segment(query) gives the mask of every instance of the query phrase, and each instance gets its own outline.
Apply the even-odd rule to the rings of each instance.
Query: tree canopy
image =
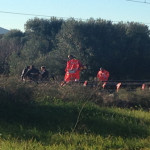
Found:
[[[0,38],[0,73],[19,74],[26,64],[27,65],[33,64],[38,67],[45,65],[49,71],[55,75],[63,76],[68,54],[76,55],[76,58],[80,59],[83,64],[87,66],[87,70],[83,72],[81,77],[87,79],[90,77],[95,77],[100,67],[104,68],[110,72],[110,79],[150,79],[149,63],[150,65],[150,31],[147,26],[139,23],[133,22],[124,23],[122,22],[115,24],[110,21],[99,19],[95,20],[91,18],[85,21],[79,20],[75,20],[74,18],[70,18],[66,20],[58,19],[53,17],[49,19],[42,19],[36,18],[28,20],[25,25],[25,31],[24,33],[18,30],[12,30]]]

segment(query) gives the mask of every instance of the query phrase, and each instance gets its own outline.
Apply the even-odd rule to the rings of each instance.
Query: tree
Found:
[[[39,41],[44,41],[46,44],[47,45],[44,50],[42,48],[41,50],[44,54],[51,51],[53,48],[54,50],[55,44],[55,37],[61,28],[61,26],[63,22],[63,20],[61,19],[57,19],[54,17],[53,17],[49,19],[42,19],[36,18],[28,20],[25,25],[25,30],[30,36],[30,38],[33,38]]]
[[[20,52],[22,48],[24,43],[23,41],[24,35],[25,34],[18,30],[11,30],[3,36],[0,40],[0,67],[1,65],[0,69],[0,73],[9,73],[9,61],[11,54],[15,52],[18,55],[20,55]]]

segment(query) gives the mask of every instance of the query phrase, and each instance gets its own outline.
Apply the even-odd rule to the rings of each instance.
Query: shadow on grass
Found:
[[[9,136],[16,138],[23,139],[28,139],[35,138],[36,140],[44,142],[45,139],[55,133],[71,132],[74,127],[76,123],[77,119],[81,106],[82,105],[76,104],[64,104],[50,104],[46,105],[36,104],[28,105],[16,103],[9,105],[0,105],[0,127],[1,133],[3,138],[7,138]],[[84,108],[82,112],[78,123],[75,131],[81,133],[92,133],[97,135],[106,136],[111,135],[115,136],[128,137],[134,137],[143,138],[149,135],[149,127],[150,123],[146,122],[142,122],[138,119],[130,116],[120,114],[119,112],[116,113],[107,109],[95,107],[89,105]]]

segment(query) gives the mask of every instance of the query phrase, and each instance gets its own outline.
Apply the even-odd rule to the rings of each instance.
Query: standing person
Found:
[[[67,61],[67,65],[65,71],[66,73],[65,74],[64,81],[68,83],[68,82],[73,81],[79,81],[80,77],[80,72],[82,67],[83,69],[83,66],[80,62],[80,61],[76,59],[73,55],[68,55],[68,59],[70,60]]]
[[[97,79],[98,77],[99,81],[107,81],[109,77],[109,75],[110,75],[108,71],[102,68],[101,67],[97,74]]]
[[[46,68],[45,66],[41,66],[41,73],[40,71],[41,77],[42,82],[43,81],[47,81],[49,77],[49,73]]]

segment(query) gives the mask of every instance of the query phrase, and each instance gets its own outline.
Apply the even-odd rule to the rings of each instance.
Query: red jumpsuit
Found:
[[[65,68],[66,73],[64,79],[65,82],[74,81],[79,81],[80,77],[80,70],[82,66],[82,65],[79,60],[78,60],[74,58],[70,60],[67,62],[66,70]]]
[[[107,81],[109,77],[109,72],[105,70],[100,70],[97,74],[97,79],[98,77],[100,81]]]

